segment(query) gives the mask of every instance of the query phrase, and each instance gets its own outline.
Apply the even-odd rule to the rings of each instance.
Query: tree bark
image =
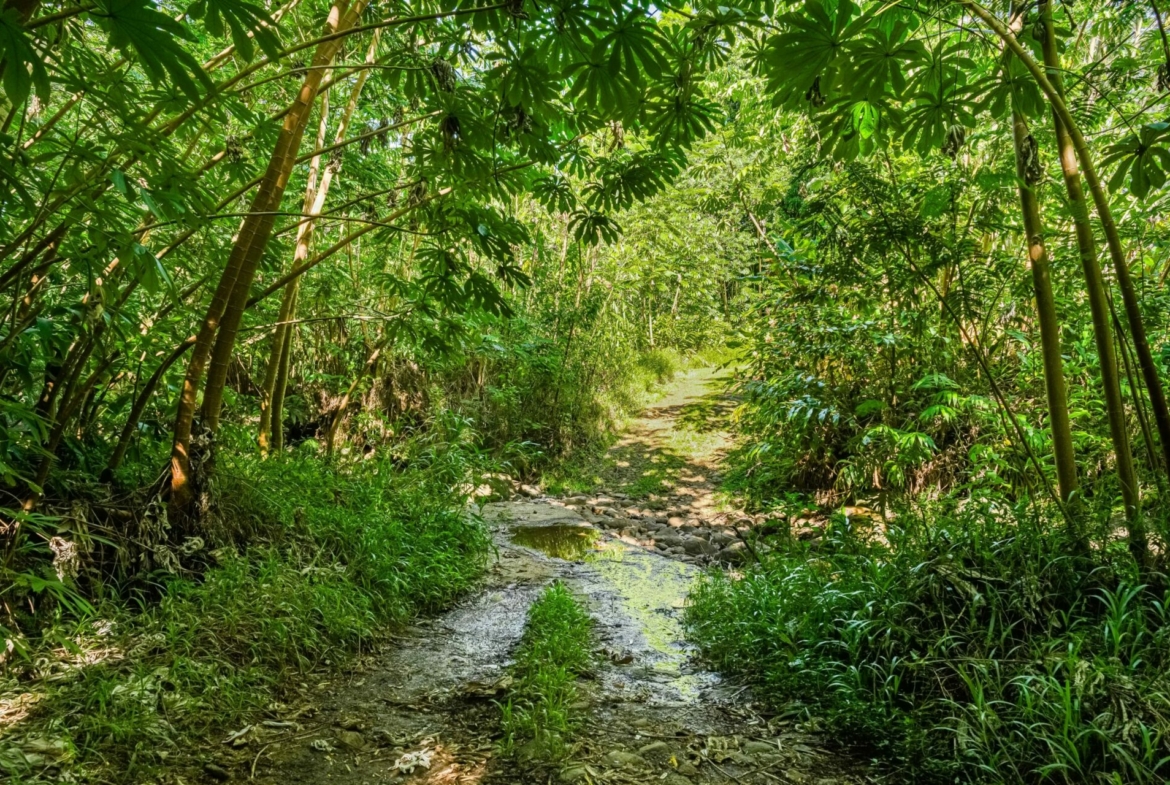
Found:
[[[292,319],[292,299],[289,294],[288,289],[278,312],[278,322],[272,338],[272,347],[260,396],[260,419],[258,431],[258,441],[262,455],[267,456],[269,444],[269,428],[272,419],[271,414],[272,395],[277,381],[277,372],[282,360],[286,335],[290,327],[289,323]],[[302,213],[308,213],[315,201],[321,160],[320,154],[311,159],[302,209]],[[328,128],[328,93],[321,96],[320,118],[315,149],[321,148],[324,144]],[[304,233],[302,224],[302,230],[298,232],[298,252],[301,237]]]
[[[1067,393],[1063,369],[1059,322],[1056,311],[1047,251],[1045,246],[1037,196],[1034,189],[1036,180],[1029,172],[1038,171],[1038,163],[1031,157],[1037,154],[1036,144],[1029,132],[1023,113],[1013,110],[1013,134],[1023,222],[1034,289],[1040,332],[1049,417],[1060,497],[1067,504],[1079,485],[1067,403]],[[1080,532],[1073,532],[1074,538],[1080,540]]]
[[[171,505],[176,512],[185,513],[193,498],[190,448],[199,386],[210,359],[213,372],[205,392],[204,409],[212,429],[218,418],[227,368],[242,313],[257,265],[269,238],[275,221],[273,213],[278,207],[285,190],[324,71],[316,66],[308,71],[296,100],[286,117],[263,180],[253,200],[250,212],[257,214],[245,219],[198,334],[185,379],[175,422],[171,466]],[[346,2],[335,2],[329,18],[330,31],[343,30],[353,26],[366,2],[358,0],[351,9]],[[341,45],[341,38],[331,38],[318,45],[312,65],[323,66],[331,62]],[[213,358],[217,335],[222,329],[221,342]]]
[[[1118,363],[1114,349],[1106,291],[1083,191],[1073,133],[1079,134],[1059,90],[1001,22],[976,2],[965,0],[967,7],[988,24],[1030,71],[1051,103],[1061,166],[1074,217],[1074,224],[1091,311],[1111,436],[1114,447],[1119,483],[1129,529],[1130,549],[1140,564],[1147,564],[1149,559],[1147,538],[1140,514],[1140,499],[1120,388]],[[1045,39],[1043,43],[1045,64],[1059,84],[1060,62],[1053,29],[1049,0],[1041,0],[1041,11],[1045,20]],[[1081,162],[1091,169],[1086,149]]]
[[[284,447],[283,408],[286,395],[291,361],[292,341],[295,333],[290,324],[285,332],[279,355],[278,368],[273,392],[272,411],[272,448],[279,453]],[[294,287],[290,287],[291,298],[290,305],[290,313],[294,313],[299,295],[298,290]]]
[[[277,380],[283,366],[286,383],[289,359],[287,351],[291,344],[290,333],[292,329],[300,278],[294,278],[285,291],[265,378],[261,399],[261,416],[258,439],[262,454],[267,454],[269,443],[269,431],[283,433],[282,421],[273,415],[279,407],[273,402],[277,389]],[[322,118],[315,150],[319,150],[310,163],[310,174],[303,205],[302,214],[315,217],[321,214],[333,180],[340,168],[340,159],[330,161],[318,183],[322,155],[337,149],[343,143],[370,71],[362,69],[357,77],[335,133],[335,144],[328,150],[324,148],[327,125],[326,98],[322,99]],[[310,217],[298,225],[296,245],[292,267],[293,272],[300,269],[308,259],[316,222]],[[366,59],[366,64],[372,64],[376,59],[380,31],[375,31]],[[282,390],[280,403],[284,403]]]

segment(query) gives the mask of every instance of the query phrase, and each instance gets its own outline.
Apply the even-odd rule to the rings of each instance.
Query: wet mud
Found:
[[[722,509],[713,497],[714,472],[726,438],[718,436],[710,451],[665,478],[675,484],[650,498],[614,491],[612,497],[528,498],[485,505],[480,512],[492,532],[497,553],[482,590],[446,613],[412,627],[343,682],[318,685],[318,700],[306,707],[278,707],[272,723],[252,729],[244,744],[227,743],[212,764],[231,778],[269,785],[383,785],[607,783],[843,785],[870,781],[861,763],[802,725],[761,712],[745,687],[727,682],[704,667],[686,641],[681,622],[687,594],[704,569],[732,568],[745,557],[735,533],[753,521]],[[552,581],[560,581],[582,599],[595,621],[596,666],[580,684],[582,724],[565,760],[547,764],[499,754],[500,706],[509,686],[508,670],[531,604]],[[651,411],[615,449],[653,452],[706,393],[707,377],[699,375],[674,391],[664,407]],[[641,482],[658,465],[616,462],[631,483]]]

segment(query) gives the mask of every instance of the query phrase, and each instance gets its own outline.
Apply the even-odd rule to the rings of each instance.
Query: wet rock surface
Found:
[[[317,684],[318,701],[307,707],[274,707],[271,727],[255,728],[206,762],[208,782],[223,777],[272,785],[421,783],[666,783],[670,785],[713,785],[717,783],[859,783],[868,781],[863,766],[812,733],[759,710],[744,687],[727,683],[700,663],[684,638],[680,620],[687,593],[703,569],[733,567],[751,556],[739,529],[759,523],[738,513],[721,511],[691,492],[637,499],[622,492],[552,499],[529,485],[512,500],[484,505],[480,513],[492,529],[498,555],[480,592],[449,612],[411,627],[385,651],[366,657],[363,668],[343,683]],[[584,600],[596,623],[596,668],[580,683],[582,723],[566,760],[553,765],[497,754],[501,700],[510,685],[508,669],[531,603],[553,580],[560,580]],[[708,498],[714,485],[706,474]]]

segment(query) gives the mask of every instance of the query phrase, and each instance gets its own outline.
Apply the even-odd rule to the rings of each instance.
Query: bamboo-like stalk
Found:
[[[276,216],[261,216],[245,219],[199,331],[185,378],[175,423],[171,465],[171,505],[178,514],[184,515],[193,497],[190,448],[199,386],[210,359],[216,382],[205,390],[205,409],[218,415],[228,362],[255,268],[271,233]],[[252,212],[265,212],[277,209],[282,198],[320,85],[322,71],[313,68],[307,74],[291,110],[286,116],[265,176],[252,203]],[[331,11],[328,25],[331,33],[352,27],[365,6],[365,0],[359,0],[347,11],[337,2]],[[330,63],[340,47],[341,39],[333,38],[318,45],[313,64]],[[222,329],[226,332],[225,348],[212,357],[217,333]],[[213,400],[206,400],[209,392]]]
[[[1013,109],[1013,131],[1021,210],[1038,317],[1051,433],[1060,497],[1066,505],[1078,487],[1077,469],[1072,439],[1062,358],[1059,321],[1057,315],[1048,259],[1034,178],[1028,174],[1034,166],[1028,155],[1036,155],[1036,148],[1024,115],[1017,109]],[[1080,532],[1073,532],[1074,538],[1080,540]]]

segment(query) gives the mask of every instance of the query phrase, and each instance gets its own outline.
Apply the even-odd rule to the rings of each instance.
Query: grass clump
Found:
[[[119,783],[140,781],[159,768],[173,766],[180,747],[251,721],[260,711],[278,717],[306,686],[342,666],[382,634],[416,614],[440,608],[477,581],[486,562],[491,541],[480,523],[465,516],[452,474],[463,473],[450,456],[433,459],[426,467],[397,471],[389,458],[332,466],[316,458],[293,455],[262,461],[234,456],[219,474],[216,515],[239,531],[248,531],[247,545],[223,545],[210,553],[214,565],[199,575],[154,575],[150,581],[103,588],[105,598],[89,618],[60,623],[31,644],[29,659],[10,668],[10,680],[0,684],[0,697],[32,696],[30,715],[8,725],[0,736],[0,773],[15,778],[91,777]],[[46,767],[44,755],[35,753],[47,740],[66,751]]]
[[[507,700],[501,707],[504,736],[503,747],[506,754],[517,754],[530,759],[540,758],[554,759],[564,755],[567,737],[574,727],[573,705],[577,697],[576,680],[588,667],[590,662],[591,619],[571,593],[561,583],[555,583],[546,589],[530,609],[525,631],[517,653],[513,673],[515,680]]]
[[[884,761],[896,779],[918,782],[1059,782],[1162,783],[1170,771],[1170,594],[1138,582],[1121,544],[1102,538],[1092,557],[1077,557],[1060,528],[1046,528],[1025,508],[1006,510],[1000,502],[900,516],[883,538],[861,536],[839,519],[815,545],[781,547],[740,579],[713,574],[694,593],[685,619],[692,637],[719,669],[748,677],[777,708],[816,716]]]

